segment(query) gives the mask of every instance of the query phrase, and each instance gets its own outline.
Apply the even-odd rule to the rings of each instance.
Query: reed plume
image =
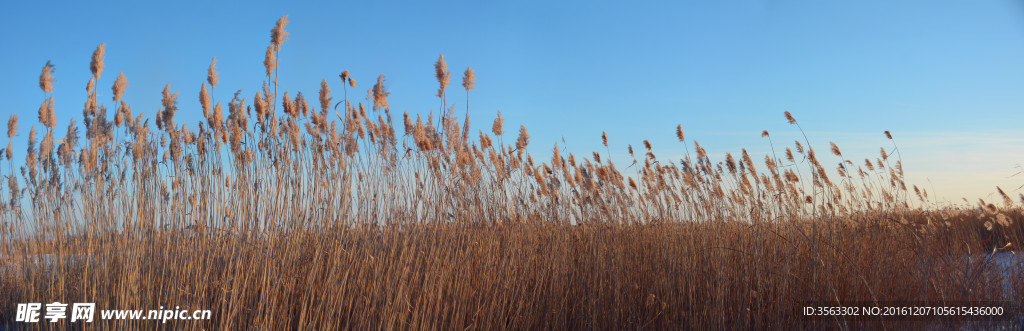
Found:
[[[123,96],[125,91],[129,84],[129,83],[125,76],[123,72],[120,72],[118,76],[115,81],[114,85],[112,87],[113,97],[113,101],[116,103],[120,101]]]
[[[323,79],[321,83],[321,87],[319,93],[319,100],[322,112],[326,113],[327,110],[330,106],[332,99],[330,95],[331,90],[326,80],[327,79]]]
[[[439,87],[436,97],[443,98],[446,87],[449,85],[450,81],[450,71],[449,71],[443,54],[441,54],[438,59],[434,64],[435,70],[435,77],[439,83]]]
[[[18,121],[19,119],[17,114],[14,114],[10,116],[7,127],[7,134],[9,138],[13,138],[17,133],[17,131],[19,128]]]
[[[475,88],[475,79],[476,77],[474,72],[471,67],[467,67],[466,71],[464,73],[462,86],[464,87],[467,92]]]
[[[219,83],[219,75],[215,68],[217,63],[216,57],[213,57],[210,64],[208,68],[208,72],[207,81],[212,89]]]
[[[100,78],[102,73],[105,66],[104,62],[105,52],[105,43],[100,43],[94,52],[90,64],[90,70],[94,78],[97,80]]]
[[[162,117],[162,121],[160,121],[168,131],[176,130],[176,126],[174,121],[174,117],[178,109],[177,102],[178,93],[170,93],[170,84],[166,84],[164,89],[162,92],[162,99],[161,101],[163,108],[161,113]]]
[[[373,110],[388,109],[389,107],[387,98],[390,94],[384,85],[384,75],[382,74],[377,78],[377,83],[373,86],[372,90]]]
[[[53,90],[53,84],[55,81],[53,75],[55,68],[50,61],[47,61],[40,75],[39,82],[40,87],[44,93],[51,93]]]
[[[495,119],[492,125],[492,133],[496,136],[500,137],[503,133],[503,127],[504,119],[501,115],[501,114],[500,110],[499,110]]]
[[[269,45],[266,50],[264,64],[266,72],[266,76],[269,78],[273,76],[274,73],[277,68],[277,58],[274,45]]]
[[[529,139],[530,137],[525,126],[526,125],[521,125],[518,138],[516,144],[516,148],[521,154],[529,143]]]
[[[271,44],[274,48],[275,52],[280,50],[280,46],[284,43],[282,42],[289,40],[287,36],[291,33],[285,30],[285,28],[289,22],[288,19],[288,15],[284,15],[276,22],[275,27],[271,31]]]
[[[206,83],[203,83],[200,90],[199,99],[203,112],[204,118],[209,120],[211,116],[212,97],[210,95],[206,87]],[[262,109],[260,107],[261,104],[257,102],[257,113],[260,114],[262,113]]]
[[[55,101],[52,95],[41,104],[38,113],[39,122],[43,124],[46,128],[52,129],[56,126]]]

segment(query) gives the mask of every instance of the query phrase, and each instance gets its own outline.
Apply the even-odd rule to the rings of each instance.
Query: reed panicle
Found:
[[[115,81],[114,85],[112,86],[113,98],[112,98],[115,103],[119,102],[122,98],[127,87],[130,83],[121,71]]]
[[[382,74],[377,78],[377,83],[373,86],[372,90],[373,110],[388,109],[389,105],[387,97],[391,94],[386,90],[388,89],[384,85],[384,75]]]
[[[435,77],[439,83],[439,87],[436,97],[443,98],[446,87],[450,84],[450,71],[448,71],[448,67],[443,54],[441,54],[438,59],[434,64],[435,70]]]
[[[503,127],[504,119],[501,115],[501,114],[500,110],[499,110],[495,119],[492,126],[492,133],[496,136],[502,136],[504,131],[503,132]]]
[[[520,126],[519,135],[517,139],[516,145],[516,149],[522,153],[523,151],[529,143],[530,137],[524,124]]]
[[[467,92],[471,90],[475,89],[475,81],[476,77],[474,72],[471,67],[467,67],[464,73],[462,85]]]
[[[53,76],[55,69],[54,65],[49,61],[47,61],[42,70],[39,80],[39,85],[41,89],[45,93],[52,93],[55,80]]]
[[[19,128],[18,122],[19,118],[17,114],[14,114],[9,117],[9,120],[7,126],[7,134],[9,138],[13,138],[17,133],[17,131]]]
[[[105,43],[101,43],[96,49],[93,54],[90,64],[90,70],[94,78],[97,80],[101,78],[101,75],[105,67],[104,61],[105,57]]]
[[[207,81],[212,89],[219,83],[219,74],[216,70],[217,58],[213,57],[209,66],[208,70]]]

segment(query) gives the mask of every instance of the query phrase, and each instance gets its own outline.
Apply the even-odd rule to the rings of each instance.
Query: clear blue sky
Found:
[[[110,87],[120,71],[131,81],[125,97],[136,113],[155,114],[165,83],[181,94],[178,123],[195,123],[202,117],[197,95],[211,57],[217,56],[221,80],[215,96],[225,103],[238,88],[250,99],[264,80],[262,61],[274,21],[289,14],[291,35],[281,51],[280,83],[284,89],[314,98],[321,79],[327,78],[339,100],[341,88],[337,75],[348,68],[360,84],[353,97],[359,101],[381,72],[387,76],[393,112],[425,113],[438,108],[432,63],[443,52],[457,82],[467,64],[476,70],[478,81],[471,97],[473,129],[487,129],[497,109],[506,116],[508,132],[524,123],[532,134],[531,151],[546,158],[564,135],[570,150],[582,156],[599,149],[601,131],[608,131],[617,163],[626,166],[625,146],[651,139],[660,158],[682,155],[682,146],[674,140],[675,124],[685,125],[688,141],[697,140],[716,156],[745,147],[761,156],[769,149],[758,133],[769,129],[779,145],[797,138],[793,127],[786,125],[782,111],[792,111],[821,151],[835,140],[850,158],[877,157],[878,146],[890,146],[880,132],[892,129],[902,147],[905,167],[912,180],[948,198],[986,196],[998,183],[1009,189],[1024,183],[1024,177],[1007,178],[1024,159],[1024,7],[1017,1],[835,1],[714,1],[710,2],[592,1],[550,3],[543,1],[468,2],[328,2],[317,4],[219,2],[58,2],[44,5],[25,1],[7,3],[0,18],[3,72],[0,87],[3,120],[12,113],[23,114],[22,146],[42,98],[37,76],[48,59],[55,64],[58,121],[81,120],[91,53],[100,42],[107,43],[106,68],[100,81],[101,100],[110,104]],[[448,100],[463,106],[465,95],[456,82]]]

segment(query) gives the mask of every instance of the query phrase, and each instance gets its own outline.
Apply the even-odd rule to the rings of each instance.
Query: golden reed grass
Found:
[[[237,93],[224,100],[213,93],[220,80],[213,57],[200,89],[199,106],[179,105],[178,94],[167,84],[152,128],[142,114],[134,115],[124,98],[129,83],[122,72],[113,83],[114,121],[109,120],[95,86],[100,83],[106,45],[100,43],[90,62],[89,94],[83,114],[84,141],[73,118],[62,140],[54,139],[53,65],[47,61],[39,78],[45,101],[38,114],[45,135],[39,145],[32,125],[23,167],[16,166],[10,141],[0,156],[10,162],[2,170],[9,188],[0,193],[0,324],[11,327],[17,302],[95,302],[100,309],[154,309],[163,306],[213,310],[211,321],[99,321],[94,324],[40,324],[43,328],[208,329],[555,329],[900,327],[914,324],[837,319],[809,322],[799,318],[801,302],[911,301],[923,304],[987,299],[1021,302],[1024,286],[1020,268],[999,272],[981,253],[1012,249],[1022,239],[1022,209],[999,187],[1002,207],[980,200],[977,206],[944,206],[928,201],[926,189],[907,189],[901,164],[882,147],[879,158],[855,166],[831,143],[831,155],[818,156],[804,135],[781,155],[766,154],[762,166],[746,151],[715,162],[697,140],[690,155],[682,124],[674,130],[686,153],[680,160],[658,159],[648,139],[640,160],[627,144],[633,174],[624,174],[613,161],[608,135],[601,132],[607,157],[579,158],[556,144],[549,163],[526,152],[531,136],[523,125],[510,146],[504,142],[504,118],[499,110],[489,131],[470,139],[468,118],[460,123],[444,100],[450,76],[443,54],[435,64],[441,118],[402,115],[403,130],[394,128],[383,74],[368,92],[370,105],[349,101],[346,90],[357,85],[349,70],[341,72],[342,100],[335,102],[329,82],[322,80],[316,102],[310,104],[301,93],[278,95],[278,60],[289,20],[282,16],[273,29],[265,57],[266,81],[250,100]],[[200,112],[204,119],[196,124],[176,122],[177,111]],[[476,73],[467,66],[462,84],[467,93],[476,87]],[[20,133],[18,114],[8,120],[9,141]],[[942,326],[964,326],[961,321],[947,320]],[[788,110],[784,120],[799,125]]]

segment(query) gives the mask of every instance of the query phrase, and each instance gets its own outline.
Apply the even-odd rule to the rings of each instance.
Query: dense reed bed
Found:
[[[163,91],[162,109],[151,119],[135,114],[123,98],[129,83],[123,72],[113,82],[111,103],[97,98],[103,72],[104,45],[95,50],[82,121],[59,129],[54,109],[52,64],[46,63],[39,81],[45,97],[34,126],[13,115],[8,123],[8,138],[21,137],[29,126],[27,152],[3,150],[8,190],[1,191],[3,225],[0,247],[0,321],[9,326],[148,328],[281,329],[483,329],[798,328],[871,326],[896,327],[913,321],[809,320],[799,315],[804,301],[831,303],[908,301],[925,304],[989,300],[1021,302],[1024,292],[1020,255],[1009,254],[1018,267],[999,269],[989,253],[1011,251],[1024,235],[1021,201],[998,188],[1002,201],[941,207],[927,201],[927,192],[906,182],[896,143],[861,161],[849,158],[834,144],[820,154],[805,137],[783,145],[765,131],[761,135],[777,154],[754,156],[745,151],[713,161],[697,141],[690,142],[682,126],[675,128],[683,160],[658,160],[649,141],[629,150],[629,174],[599,152],[579,157],[556,144],[551,160],[535,160],[527,127],[508,131],[499,112],[486,130],[472,129],[467,117],[484,112],[449,106],[451,75],[443,56],[436,63],[440,115],[392,115],[383,74],[367,92],[366,104],[348,99],[358,85],[347,70],[334,85],[325,79],[315,101],[277,86],[277,55],[287,37],[286,16],[275,25],[266,54],[264,88],[250,97],[220,92],[215,58],[197,104],[181,111],[203,113],[205,122],[176,123],[179,101],[169,85]],[[153,309],[164,306],[212,310],[213,319],[203,321],[105,321],[28,325],[12,321],[17,302],[94,302],[99,309]],[[467,67],[461,85],[468,103],[476,74]],[[963,320],[947,319],[937,325],[963,325]],[[793,114],[784,113],[789,125],[800,126]]]

